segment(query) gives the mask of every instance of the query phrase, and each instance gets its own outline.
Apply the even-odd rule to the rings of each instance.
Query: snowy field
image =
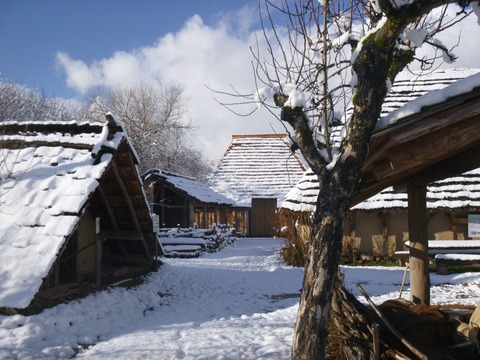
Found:
[[[240,239],[234,244],[215,254],[205,254],[195,259],[164,259],[164,264],[157,273],[149,275],[144,284],[134,289],[116,288],[46,310],[35,316],[0,316],[0,359],[49,359],[64,358],[111,359],[289,359],[293,331],[302,279],[302,270],[282,265],[280,257],[281,239]],[[398,296],[404,268],[344,267],[346,286],[364,302],[354,284],[360,283],[376,303]],[[431,301],[436,304],[453,303],[475,305],[480,299],[480,273],[468,273],[459,275],[432,275]],[[407,285],[402,297],[409,298],[407,277]]]

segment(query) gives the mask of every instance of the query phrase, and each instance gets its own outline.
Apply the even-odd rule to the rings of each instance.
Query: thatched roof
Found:
[[[265,134],[263,135],[233,135],[232,141],[221,160],[209,184],[214,190],[234,200],[237,206],[251,207],[251,198],[276,198],[280,204],[292,186],[298,182],[305,170],[304,166],[296,154],[291,152],[287,136],[283,134]]]
[[[354,201],[354,209],[394,209],[407,208],[407,193],[394,192],[392,186],[385,187],[381,182],[383,178],[378,178],[381,169],[373,158],[379,156],[398,154],[395,146],[399,140],[388,132],[392,129],[396,130],[396,126],[405,128],[403,114],[408,121],[411,116],[418,116],[410,121],[414,123],[422,123],[422,115],[428,116],[433,109],[426,104],[433,104],[435,99],[441,100],[436,106],[444,106],[454,104],[458,109],[462,109],[463,97],[471,97],[472,93],[468,92],[462,97],[462,88],[456,85],[458,80],[471,76],[478,77],[479,69],[453,69],[439,71],[424,75],[406,73],[400,74],[386,98],[382,108],[382,118],[374,135],[387,136],[381,141],[374,137],[373,142],[377,141],[378,156],[372,145],[370,151],[372,156],[367,160],[364,172],[364,188],[356,195],[362,202]],[[427,204],[428,208],[455,208],[468,207],[475,208],[479,205],[477,188],[480,182],[480,170],[471,170],[460,175],[428,183]],[[318,179],[309,169],[299,182],[288,194],[282,208],[298,211],[314,211],[318,192]],[[448,117],[442,121],[433,119],[430,131],[425,130],[425,139],[435,139],[435,131],[444,123],[450,122]],[[394,184],[400,175],[396,177],[385,170],[385,179]],[[413,146],[407,152],[411,158],[407,165],[414,162],[415,154],[410,153],[415,150]],[[406,136],[404,131],[398,131],[397,137]],[[456,117],[450,121],[454,124],[460,119]],[[410,130],[415,135],[419,134],[418,130]],[[419,142],[419,146],[426,146],[426,142]],[[452,92],[452,86],[457,86],[456,92]],[[461,149],[462,144],[457,144],[456,148]],[[367,194],[377,194],[368,198]],[[442,119],[439,114],[436,119]],[[385,147],[391,147],[388,152]]]

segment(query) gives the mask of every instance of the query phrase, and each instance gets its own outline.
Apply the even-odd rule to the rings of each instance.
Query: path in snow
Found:
[[[0,359],[50,359],[59,358],[122,359],[289,359],[292,336],[302,278],[302,270],[281,265],[280,254],[282,239],[242,239],[217,253],[203,255],[196,259],[165,259],[158,272],[149,275],[146,282],[135,289],[116,288],[94,294],[84,299],[60,305],[33,316],[0,316]]]

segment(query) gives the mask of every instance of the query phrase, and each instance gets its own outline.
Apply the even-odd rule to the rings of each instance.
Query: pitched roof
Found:
[[[480,169],[476,169],[456,176],[432,183],[427,186],[427,209],[453,210],[456,209],[469,209],[469,211],[476,211],[480,210]],[[406,193],[396,193],[391,186],[378,194],[360,203],[352,208],[352,210],[408,209],[408,198]]]
[[[198,201],[203,203],[216,204],[233,205],[234,201],[212,190],[209,186],[194,179],[182,175],[155,169],[153,169],[144,174],[142,177],[146,183],[160,179],[169,184],[177,190]]]
[[[251,207],[251,198],[276,198],[279,203],[283,201],[287,193],[291,188],[301,177],[305,169],[298,156],[291,153],[286,134],[266,134],[262,135],[232,135],[232,141],[221,160],[209,183],[212,189],[234,200],[237,206],[244,206]]]
[[[458,209],[467,208],[471,210],[480,211],[480,169],[476,169],[456,176],[434,182],[427,186],[427,209]],[[318,184],[318,178],[309,168],[299,182],[291,189],[281,207],[292,211],[313,212],[315,209],[319,189]],[[379,193],[360,203],[351,208],[354,210],[378,210],[382,209],[387,210],[408,209],[408,200],[407,193],[403,192],[395,192],[391,186],[383,190]]]
[[[440,101],[445,101],[448,97],[460,94],[463,88],[456,86],[456,81],[479,73],[480,69],[451,69],[449,70],[441,70],[428,74],[410,73],[406,72],[399,74],[386,98],[382,108],[382,118],[380,122],[380,126],[388,126],[403,115],[411,114],[412,111],[420,111],[422,106]],[[432,200],[428,203],[429,208],[441,207],[448,208],[466,206],[477,206],[476,193],[473,189],[458,197],[453,193],[456,185],[449,187],[439,186],[450,180],[461,184],[466,181],[474,186],[475,181],[480,180],[480,171],[474,170],[453,178],[432,183],[429,187],[429,196],[433,198],[440,192],[446,201]],[[291,189],[281,207],[297,211],[314,211],[318,194],[318,180],[316,175],[309,169],[298,183]],[[387,188],[363,202],[355,206],[354,209],[379,208],[385,206],[391,208],[400,207],[406,207],[406,194],[393,193],[392,188]],[[450,196],[445,196],[449,191],[453,191]],[[388,120],[382,122],[383,118]],[[423,100],[428,97],[427,101]]]
[[[443,89],[450,85],[455,83],[459,80],[463,79],[480,72],[480,69],[464,69],[460,68],[456,69],[437,70],[432,72],[412,72],[406,71],[402,72],[396,77],[395,81],[386,97],[382,106],[380,118],[384,118],[396,110],[410,103],[414,100],[430,92]],[[399,115],[405,116],[401,112]]]
[[[446,101],[448,98],[452,98],[457,95],[469,92],[473,87],[478,86],[478,82],[474,76],[480,72],[480,69],[453,69],[439,70],[427,73],[423,72],[411,72],[405,71],[399,74],[386,97],[381,110],[380,119],[376,126],[377,130],[382,127],[390,125],[400,119],[419,112],[422,108]]]
[[[75,229],[85,208],[85,204],[99,184],[99,180],[109,167],[115,150],[127,141],[125,134],[110,115],[108,124],[77,123],[76,121],[35,123],[14,123],[8,122],[0,124],[0,301],[0,307],[24,308],[28,306],[55,262],[57,255],[68,237]],[[109,128],[116,130],[109,134]]]

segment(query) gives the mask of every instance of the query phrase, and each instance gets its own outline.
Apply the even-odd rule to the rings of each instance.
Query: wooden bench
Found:
[[[206,240],[202,238],[182,237],[167,237],[163,238],[159,238],[162,246],[165,257],[183,257],[185,258],[198,257],[202,251],[206,249]]]
[[[437,274],[444,275],[448,274],[448,268],[453,266],[457,266],[459,267],[464,266],[468,266],[480,269],[480,254],[460,254],[439,254],[435,255],[436,269]]]
[[[480,265],[480,240],[428,240],[428,252],[431,259],[435,262],[438,275],[439,274],[448,274],[448,266]],[[395,257],[401,261],[408,262],[409,250],[395,252]],[[408,240],[404,245],[408,248],[410,243]]]

